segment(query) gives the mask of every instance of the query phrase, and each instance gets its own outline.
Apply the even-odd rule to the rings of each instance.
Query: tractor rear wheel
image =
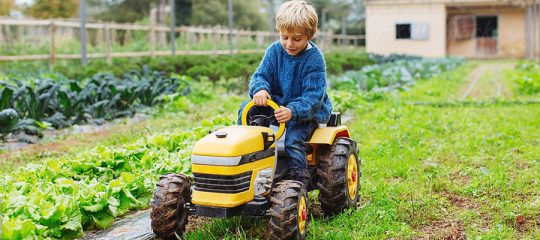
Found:
[[[307,194],[304,186],[301,182],[292,180],[285,180],[276,184],[272,191],[271,199],[270,218],[271,237],[278,240],[291,239],[305,239],[308,223]]]
[[[319,156],[320,162],[317,172],[318,181],[317,186],[320,190],[318,197],[323,211],[328,215],[332,215],[340,213],[345,209],[349,208],[357,204],[359,197],[360,184],[359,179],[361,175],[360,168],[360,162],[358,158],[358,151],[356,142],[349,138],[336,138],[333,144],[327,148],[322,148]]]
[[[156,189],[153,196],[151,218],[151,226],[154,233],[161,238],[166,239],[177,239],[177,236],[182,236],[183,233],[188,222],[188,211],[184,206],[185,203],[189,203],[191,198],[189,178],[184,175],[178,174],[168,174],[160,177],[160,181],[156,185]]]

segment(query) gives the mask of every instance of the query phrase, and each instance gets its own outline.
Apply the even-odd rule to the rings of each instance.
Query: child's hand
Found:
[[[280,123],[285,123],[292,119],[292,113],[291,109],[288,108],[283,106],[280,106],[280,108],[276,110],[275,111],[275,117],[278,121]]]
[[[265,90],[259,90],[253,97],[254,105],[259,106],[267,106],[266,100],[269,99],[271,99],[270,94]]]

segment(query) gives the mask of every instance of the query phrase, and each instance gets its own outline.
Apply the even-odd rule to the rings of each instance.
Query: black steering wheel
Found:
[[[241,120],[242,125],[249,125],[247,119],[249,110],[254,106],[254,102],[252,99],[251,101],[247,103],[242,111],[242,115]],[[256,115],[252,117],[252,122],[255,121],[254,125],[258,125],[260,123],[264,123],[268,122],[268,126],[272,121],[272,116],[258,115]],[[276,133],[275,132],[275,137],[276,141],[281,138],[285,130],[285,123],[279,123],[279,127]],[[267,103],[269,107],[273,108],[275,110],[279,109],[279,106],[273,101],[269,99],[267,99]]]

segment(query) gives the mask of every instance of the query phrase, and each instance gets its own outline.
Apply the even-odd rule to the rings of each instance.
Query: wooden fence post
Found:
[[[185,39],[186,39],[185,41],[186,49],[188,52],[189,53],[191,46],[190,48],[191,44],[192,38],[191,34],[192,35],[191,31],[192,27],[188,27],[186,30]]]
[[[217,55],[218,45],[218,41],[217,28],[215,25],[212,29],[212,34],[211,32],[212,36],[211,38],[212,40],[213,54],[216,55]]]
[[[257,34],[256,37],[256,44],[257,48],[262,48],[260,47],[264,45],[264,36],[262,32],[261,31],[257,31],[256,34]]]
[[[9,25],[5,25],[4,27],[3,25],[3,29],[5,33],[5,37],[7,44],[7,45],[11,45],[12,44],[12,40],[11,27]]]
[[[54,68],[55,62],[55,41],[56,29],[54,21],[51,21],[50,25],[49,26],[50,44],[50,61],[49,68],[52,70]]]
[[[236,39],[236,43],[234,48],[236,51],[237,54],[238,52],[241,48],[241,30],[235,30],[236,36],[235,35]]]
[[[108,64],[112,64],[111,51],[112,51],[111,36],[110,28],[108,23],[105,23],[104,28],[105,33],[106,51],[106,61]]]
[[[110,28],[110,35],[111,43],[111,47],[114,47],[116,45],[117,37],[116,29],[112,28]],[[125,34],[127,35],[127,30]]]
[[[130,43],[131,43],[132,39],[132,32],[131,30],[127,30],[125,33],[124,40],[124,45],[126,45]]]
[[[326,48],[324,48],[328,51],[331,50],[331,49],[333,45],[333,39],[334,37],[332,31],[328,30],[327,32],[326,41],[325,40],[326,44]]]

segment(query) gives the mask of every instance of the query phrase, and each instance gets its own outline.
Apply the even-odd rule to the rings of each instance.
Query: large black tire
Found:
[[[317,186],[320,190],[318,197],[323,211],[328,215],[332,215],[340,213],[345,209],[349,208],[357,204],[359,197],[360,185],[359,178],[361,175],[360,164],[356,142],[348,138],[337,138],[331,146],[320,149],[319,159],[320,163],[317,172],[318,181]],[[348,176],[349,160],[356,161],[356,169],[351,170],[351,176]],[[355,179],[354,183],[351,183],[351,178]]]
[[[309,224],[309,220],[307,212],[307,194],[304,186],[301,182],[292,180],[284,180],[276,184],[272,191],[270,214],[271,215],[270,222],[271,235],[272,239],[281,240],[296,239],[305,239],[307,228]]]
[[[191,196],[189,178],[184,175],[178,174],[168,174],[160,177],[160,181],[156,185],[156,189],[153,196],[151,218],[151,226],[154,233],[159,237],[165,239],[177,239],[177,235],[181,237],[188,222],[188,211],[185,209],[184,204],[190,202]]]

